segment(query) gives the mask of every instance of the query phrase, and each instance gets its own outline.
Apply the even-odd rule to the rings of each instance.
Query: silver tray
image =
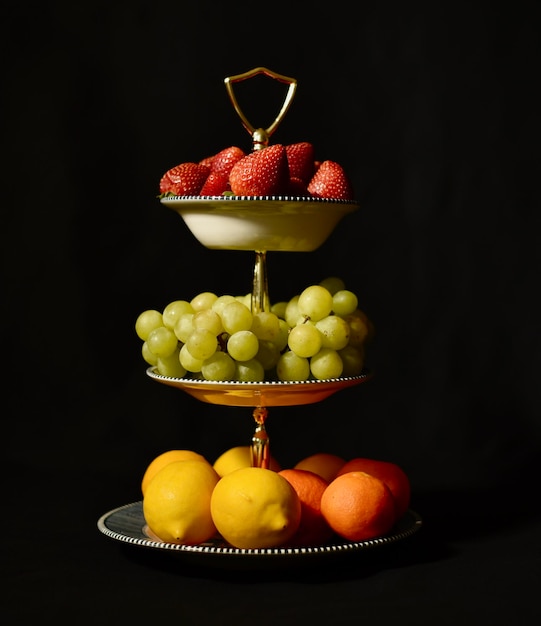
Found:
[[[359,542],[350,542],[337,539],[324,545],[309,547],[284,547],[253,549],[241,549],[232,547],[218,536],[213,540],[197,545],[190,545],[169,543],[153,538],[146,525],[141,500],[114,509],[101,516],[97,524],[98,528],[105,536],[122,543],[169,553],[194,561],[203,565],[220,566],[240,565],[244,567],[281,564],[287,565],[299,561],[309,561],[315,558],[326,558],[338,555],[353,554],[380,547],[406,539],[422,528],[422,520],[419,514],[410,510],[399,520],[393,529],[386,535]]]

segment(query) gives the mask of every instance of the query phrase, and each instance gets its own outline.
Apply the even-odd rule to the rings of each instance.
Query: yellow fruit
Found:
[[[346,462],[346,460],[339,456],[331,453],[320,452],[307,457],[298,462],[294,467],[296,469],[301,469],[311,471],[317,474],[323,478],[328,482],[331,482],[336,476],[339,470]]]
[[[229,473],[220,479],[212,494],[211,501],[211,512],[213,521],[222,537],[234,547],[245,549],[270,548],[284,544],[295,534],[299,526],[301,517],[301,502],[295,490],[287,479],[272,470],[256,467],[245,467]]]
[[[155,457],[147,467],[143,476],[141,484],[141,489],[143,496],[150,481],[155,476],[157,472],[171,462],[183,460],[195,460],[206,461],[206,459],[200,454],[194,451],[179,449],[174,449],[165,452]]]
[[[214,463],[213,466],[216,472],[222,477],[238,469],[252,466],[251,453],[251,446],[237,446],[227,450],[218,457]],[[269,469],[276,471],[280,471],[281,468],[277,461],[271,456]]]
[[[210,508],[210,502],[213,491],[219,480],[219,476],[207,461],[191,460],[170,462],[159,471],[148,485],[143,500],[143,511],[145,520],[149,528],[157,537],[166,542],[188,544],[196,544],[206,541],[216,533],[216,528],[212,519]]]

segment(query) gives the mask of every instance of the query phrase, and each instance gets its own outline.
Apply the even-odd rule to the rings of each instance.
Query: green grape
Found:
[[[164,376],[175,378],[182,378],[186,373],[186,369],[181,364],[179,358],[180,348],[178,347],[170,356],[158,358],[157,367],[158,373]]]
[[[248,330],[241,330],[231,335],[227,342],[227,351],[234,360],[239,361],[247,361],[255,357],[259,348],[259,340],[253,332]]]
[[[193,357],[187,348],[185,343],[180,349],[179,356],[179,360],[184,369],[190,372],[194,373],[201,372],[203,360],[197,359]]]
[[[194,329],[205,329],[217,336],[224,331],[220,315],[216,311],[212,309],[204,309],[196,312],[193,316],[192,322]]]
[[[190,335],[185,343],[186,348],[194,358],[203,361],[211,356],[215,353],[218,347],[217,337],[210,331],[204,328],[202,329],[194,329],[193,333]]]
[[[149,346],[148,348],[148,344],[145,340],[142,345],[142,350],[141,348],[143,358],[148,364],[152,366],[156,366],[158,361],[158,357],[150,351]]]
[[[273,313],[278,317],[285,320],[286,318],[286,311],[288,303],[287,301],[281,301],[271,305],[270,310]]]
[[[270,370],[274,368],[279,360],[281,351],[278,347],[276,343],[262,340],[263,341],[259,341],[259,348],[255,358],[260,362],[265,370]]]
[[[243,304],[251,311],[251,305],[252,295],[253,294],[249,293],[248,294],[235,296],[235,299]]]
[[[338,353],[343,363],[343,367],[342,376],[356,376],[362,373],[364,365],[364,348],[349,345],[338,351]]]
[[[244,304],[238,300],[236,300],[227,304],[226,305],[221,312],[221,318],[224,330],[229,334],[233,334],[236,332],[250,329],[252,324],[253,318],[251,310]]]
[[[141,313],[136,320],[135,325],[135,330],[137,335],[141,340],[146,341],[151,331],[163,325],[163,316],[158,310],[150,309]]]
[[[179,318],[176,323],[174,328],[174,332],[178,340],[185,343],[194,330],[193,319],[195,313],[183,313]]]
[[[337,378],[341,376],[343,369],[343,363],[337,351],[330,348],[322,348],[319,352],[310,359],[310,370],[315,379],[321,380]]]
[[[373,325],[364,312],[359,309],[357,294],[345,288],[344,280],[335,276],[329,276],[317,284],[312,284],[289,300],[276,302],[266,311],[252,312],[252,293],[234,296],[228,294],[220,295],[209,291],[199,292],[191,301],[180,299],[169,302],[161,312],[154,309],[145,310],[136,319],[135,332],[142,341],[141,353],[144,361],[166,377],[183,378],[189,371],[190,377],[208,380],[264,381],[266,377],[290,382],[314,379],[321,380],[361,374],[364,366],[366,341],[373,336]]]
[[[298,323],[302,316],[299,312],[298,307],[299,295],[296,295],[288,301],[284,314],[284,318],[290,328],[294,327]]]
[[[353,313],[344,317],[350,328],[350,338],[349,343],[356,347],[362,347],[369,335],[369,328],[367,319],[364,314],[358,309]]]
[[[218,297],[217,295],[212,292],[201,292],[192,299],[190,303],[194,311],[204,310],[212,307],[212,305]]]
[[[320,350],[322,343],[322,336],[316,326],[310,323],[305,323],[293,327],[289,333],[288,342],[288,346],[297,356],[310,358]]]
[[[335,314],[343,317],[344,316],[351,314],[357,309],[358,303],[358,299],[355,293],[349,290],[343,289],[336,292],[333,296],[333,304],[332,309]]]
[[[215,311],[221,316],[223,310],[226,305],[233,302],[237,301],[235,297],[231,295],[221,295],[213,303],[211,308]]]
[[[283,319],[279,318],[279,333],[277,337],[272,340],[272,341],[277,347],[281,353],[286,347],[288,343],[288,339],[290,330],[288,323]]]
[[[185,313],[194,313],[193,308],[189,302],[185,300],[178,300],[168,303],[163,312],[163,325],[172,330],[174,329],[176,322],[181,315]]]
[[[149,335],[147,341],[148,348],[152,353],[158,357],[166,357],[172,354],[179,344],[176,336],[173,331],[163,326],[161,326],[152,330]]]
[[[344,280],[340,278],[335,276],[330,276],[321,281],[319,284],[324,287],[333,295],[337,292],[341,290],[345,289],[345,285]]]
[[[339,350],[345,347],[349,343],[350,331],[349,325],[345,319],[337,315],[329,315],[316,322],[315,326],[319,331],[322,337],[321,347],[331,348],[335,350]]]
[[[236,371],[235,361],[227,353],[220,351],[216,352],[202,363],[201,370],[204,379],[211,381],[223,381],[234,380]]]
[[[331,313],[333,304],[333,299],[331,294],[326,288],[319,285],[311,285],[305,289],[300,295],[297,304],[299,313],[303,316],[315,322]]]
[[[278,317],[273,313],[269,311],[264,311],[253,314],[251,331],[256,335],[258,339],[272,341],[278,338],[280,334],[280,325]]]
[[[237,381],[244,382],[262,382],[265,378],[265,372],[261,363],[255,359],[251,359],[247,361],[237,362],[235,363],[236,369],[235,377]]]
[[[287,351],[281,355],[276,366],[277,375],[280,381],[301,381],[308,380],[310,376],[310,363],[308,359],[297,355],[291,351]]]

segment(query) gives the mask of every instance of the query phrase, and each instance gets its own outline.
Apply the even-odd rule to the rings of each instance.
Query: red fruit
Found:
[[[161,178],[159,187],[162,194],[170,192],[175,195],[198,195],[210,172],[210,168],[207,165],[189,162],[185,162],[178,165],[167,171]]]
[[[311,179],[314,173],[314,148],[312,144],[308,142],[299,142],[301,143],[290,144],[286,146],[286,150],[288,161],[290,178],[299,178],[307,185]]]
[[[230,191],[229,178],[228,172],[222,171],[214,172],[212,170],[200,191],[200,196],[218,196],[223,195],[223,192]]]
[[[296,177],[292,177],[289,182],[288,191],[287,190],[288,195],[300,197],[305,196],[309,196],[306,185],[302,179]]]
[[[353,200],[354,196],[352,186],[342,166],[333,161],[327,160],[321,163],[308,185],[308,191],[315,197],[340,199],[347,200]]]
[[[208,156],[203,159],[200,162],[199,160],[199,164],[208,166],[208,167],[212,169],[212,163],[215,157],[215,155],[211,155],[213,156]]]
[[[289,181],[289,174],[287,157],[285,147],[280,144],[275,144],[253,152],[241,159],[233,166],[229,178],[232,192],[236,195],[243,196],[260,196],[277,195],[287,192]]]
[[[234,164],[246,156],[245,152],[241,149],[235,146],[231,146],[222,150],[212,157],[211,168],[211,172],[225,172],[229,175]]]

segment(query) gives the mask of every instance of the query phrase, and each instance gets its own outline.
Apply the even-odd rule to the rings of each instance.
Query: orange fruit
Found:
[[[296,491],[301,503],[301,518],[299,528],[289,541],[290,545],[300,546],[321,545],[327,542],[334,534],[321,512],[321,498],[328,485],[327,481],[317,474],[307,470],[288,468],[277,473],[284,476]]]
[[[144,472],[141,484],[141,490],[144,497],[148,485],[154,476],[164,467],[171,462],[185,460],[196,460],[208,462],[203,455],[191,450],[173,449],[162,453],[153,459]]]
[[[401,518],[407,511],[410,505],[411,489],[409,478],[401,467],[391,462],[366,458],[358,457],[350,460],[342,466],[337,475],[340,475],[352,471],[363,471],[384,481],[391,492],[395,500],[397,519]]]
[[[321,512],[331,528],[340,536],[350,541],[362,541],[384,535],[390,531],[396,519],[395,504],[391,491],[383,481],[367,473],[354,471],[342,474],[334,479],[328,486],[323,494],[321,501]]]
[[[339,456],[331,453],[320,452],[307,457],[298,462],[294,467],[294,469],[301,469],[311,471],[317,474],[326,480],[327,482],[331,482],[336,476],[339,470],[346,462],[346,460]]]

